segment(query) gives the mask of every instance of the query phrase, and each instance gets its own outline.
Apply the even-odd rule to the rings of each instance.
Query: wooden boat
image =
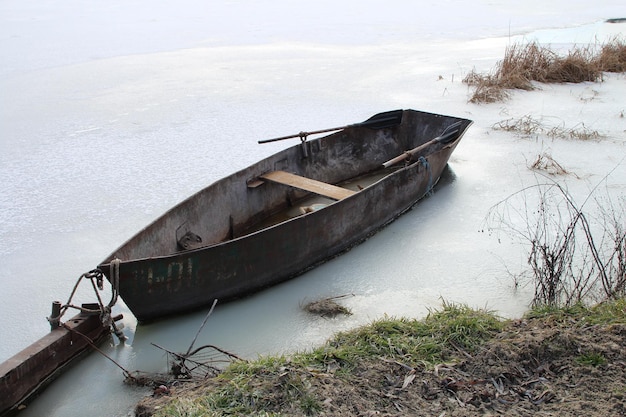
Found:
[[[411,110],[397,110],[378,114],[362,123],[279,138],[300,137],[301,143],[279,152],[212,184],[175,206],[113,252],[99,266],[139,321],[147,321],[208,306],[216,299],[223,301],[243,296],[289,279],[357,244],[410,208],[431,190],[445,167],[451,154],[472,122],[466,119]],[[314,140],[308,140],[308,134],[339,131]]]

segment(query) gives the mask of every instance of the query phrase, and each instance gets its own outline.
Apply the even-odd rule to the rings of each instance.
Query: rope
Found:
[[[97,313],[101,311],[100,309],[97,310],[85,308],[81,306],[76,306],[72,304],[72,300],[75,294],[82,279],[88,279],[92,282],[92,286],[94,280],[102,280],[102,273],[99,269],[95,269],[81,275],[75,284],[67,302],[61,306],[60,311],[58,316],[54,317],[48,317],[48,321],[52,323],[54,322],[59,323],[66,311],[70,308],[76,309],[82,312],[87,313]],[[98,292],[96,291],[100,307],[102,304],[99,297]]]
[[[113,259],[110,265],[110,274],[112,286],[112,294],[111,299],[107,305],[104,305],[99,290],[103,290],[103,273],[100,269],[95,269],[81,275],[76,282],[66,303],[60,307],[58,316],[51,316],[47,318],[53,328],[61,325],[61,319],[69,308],[78,310],[82,313],[91,314],[99,314],[103,326],[111,328],[112,332],[117,336],[120,341],[124,341],[127,339],[121,330],[121,326],[118,326],[113,319],[111,314],[112,308],[116,303],[119,295],[119,271],[120,259]],[[96,297],[98,305],[98,309],[92,309],[72,304],[72,300],[75,295],[79,285],[84,278],[90,281]]]
[[[112,297],[109,303],[109,308],[116,304],[119,293],[119,269],[121,261],[117,257],[111,261],[110,266],[110,273],[112,284]]]
[[[429,196],[433,194],[433,190],[434,186],[433,181],[431,167],[428,161],[424,156],[420,156],[418,160],[418,163],[426,168],[429,177],[426,191],[425,196]]]
[[[112,318],[111,311],[117,301],[119,292],[119,274],[120,260],[116,258],[110,262],[110,273],[112,288],[112,296],[108,305],[102,307],[102,311],[103,311],[101,319],[103,324],[107,323],[120,341],[124,342],[127,338],[122,331],[121,327],[118,327],[116,323]]]

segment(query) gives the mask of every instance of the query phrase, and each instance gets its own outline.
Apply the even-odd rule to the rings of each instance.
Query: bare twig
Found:
[[[186,356],[190,356],[189,355],[198,337],[205,325],[209,317],[212,313],[218,301],[219,300],[215,299],[210,309],[202,323],[195,336],[187,351]]]
[[[605,225],[600,230],[592,229],[586,207],[600,184],[606,181],[612,170],[591,191],[582,203],[578,205],[566,188],[553,179],[543,175],[548,181],[544,183],[539,183],[512,194],[491,208],[487,217],[488,229],[502,231],[518,239],[528,247],[527,259],[535,286],[533,305],[565,306],[587,301],[598,301],[593,298],[610,299],[626,292],[626,279],[623,274],[626,269],[626,232],[623,226],[626,215],[626,206],[617,211],[611,204],[599,204],[601,212],[611,206],[610,218],[593,224]],[[537,190],[537,205],[528,204],[529,190]]]

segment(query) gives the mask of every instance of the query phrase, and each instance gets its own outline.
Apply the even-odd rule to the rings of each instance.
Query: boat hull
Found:
[[[361,128],[348,129],[307,143],[306,157],[300,145],[287,149],[210,186],[178,205],[145,229],[106,259],[99,267],[109,279],[113,276],[112,259],[119,259],[119,272],[115,272],[119,293],[139,321],[148,321],[197,309],[209,305],[216,299],[224,301],[243,296],[292,278],[360,242],[410,208],[431,190],[471,121],[405,109],[402,123],[395,127],[374,130]],[[432,139],[453,123],[460,123],[458,138],[444,146],[433,146],[429,153],[390,171],[371,184],[338,201],[329,201],[325,207],[257,230],[250,227],[283,207],[295,206],[309,194],[283,185],[263,183],[257,187],[250,187],[264,172],[279,169],[333,184],[379,170],[383,162]],[[211,235],[199,225],[214,221],[215,216],[223,218],[213,236],[222,236],[221,241],[209,242],[205,246],[188,250],[167,249],[160,239],[174,240],[173,235],[188,230],[201,230],[200,236]],[[164,247],[156,250],[173,252],[165,255],[146,256],[149,245]],[[205,208],[216,215],[204,221],[198,219]]]

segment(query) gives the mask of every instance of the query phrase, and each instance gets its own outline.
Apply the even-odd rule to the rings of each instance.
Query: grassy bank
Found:
[[[535,309],[522,319],[513,321],[501,320],[490,312],[449,304],[420,320],[386,318],[361,328],[340,334],[315,350],[290,356],[264,357],[249,362],[237,361],[216,378],[172,389],[172,395],[146,399],[137,406],[137,416],[216,416],[239,415],[264,416],[355,415],[461,415],[468,416],[485,414],[530,415],[540,411],[562,415],[623,415],[626,395],[626,301],[622,299],[589,308],[579,305],[565,309]]]

